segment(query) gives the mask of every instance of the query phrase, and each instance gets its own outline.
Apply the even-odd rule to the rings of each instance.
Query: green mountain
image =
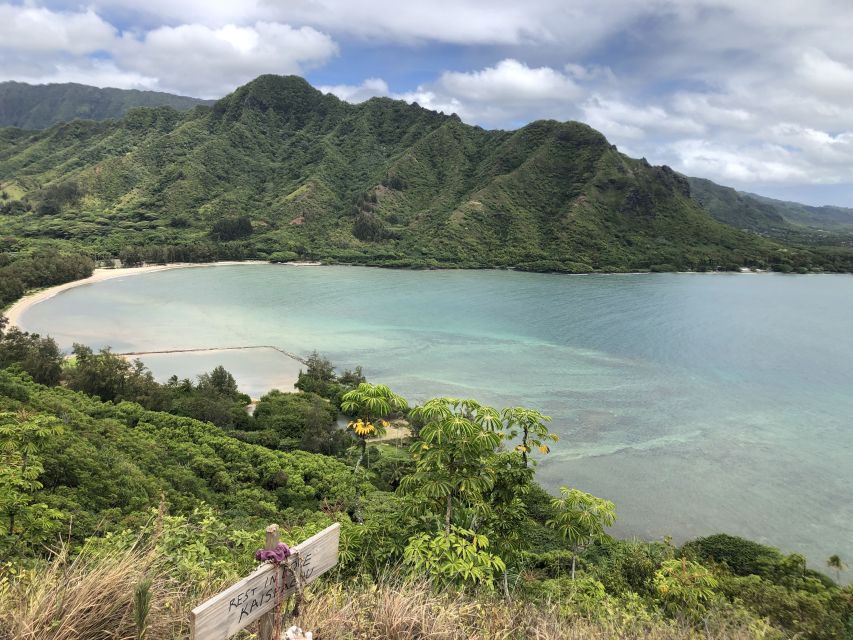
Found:
[[[25,242],[12,245],[12,251],[48,239],[60,239],[97,257],[120,256],[127,262],[254,257],[276,259],[312,258],[338,262],[400,266],[514,267],[558,271],[731,268],[741,265],[850,269],[850,257],[816,256],[811,250],[786,247],[714,219],[692,199],[688,181],[667,167],[656,167],[620,154],[600,133],[578,122],[537,121],[515,131],[487,131],[417,106],[378,97],[355,106],[320,92],[298,77],[262,76],[212,105],[181,113],[169,107],[132,109],[119,121],[72,121],[40,132],[0,129],[0,187],[6,194],[0,217],[5,234]]]
[[[812,206],[794,202],[777,200],[754,194],[743,194],[747,197],[773,208],[788,222],[793,225],[828,231],[853,232],[853,209],[835,206]]]
[[[732,188],[723,186],[706,179],[687,177],[690,186],[691,196],[698,204],[714,218],[733,227],[761,233],[783,232],[790,229],[790,225],[773,206]]]
[[[25,129],[44,129],[59,122],[77,119],[100,120],[120,118],[132,107],[142,107],[170,106],[178,110],[188,110],[200,104],[209,104],[213,102],[194,98],[153,91],[127,90],[111,88],[100,88],[74,83],[35,85],[18,82],[0,82],[0,127],[17,127]]]
[[[735,227],[770,235],[784,235],[794,231],[819,231],[848,232],[853,231],[853,209],[833,206],[813,206],[792,202],[778,200],[746,192],[740,192],[705,179],[688,177],[692,198],[715,219]]]

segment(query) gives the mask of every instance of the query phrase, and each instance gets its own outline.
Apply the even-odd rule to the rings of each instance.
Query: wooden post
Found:
[[[275,627],[275,621],[276,611],[274,609],[261,617],[259,621],[259,631],[258,636],[259,640],[273,640],[273,636]],[[265,530],[266,534],[265,547],[266,550],[275,550],[280,541],[278,524],[271,524]]]
[[[250,574],[193,609],[190,615],[191,639],[196,640],[228,640],[247,626],[260,622],[265,615],[273,613],[272,633],[274,630],[274,614],[276,602],[285,600],[302,586],[311,583],[336,565],[338,561],[340,534],[340,523],[335,523],[291,549],[291,554],[282,565],[263,563]],[[267,548],[274,548],[278,540],[274,526],[267,529]]]

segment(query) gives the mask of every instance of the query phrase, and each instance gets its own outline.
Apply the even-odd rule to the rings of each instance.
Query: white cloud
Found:
[[[721,145],[704,139],[685,139],[674,142],[670,148],[677,160],[677,166],[690,175],[703,176],[711,176],[725,183],[765,183],[799,181],[806,181],[809,177],[807,171],[800,167],[792,153],[781,147],[770,145],[765,145],[747,150]]]
[[[103,87],[111,87],[129,89],[154,90],[161,90],[157,79],[118,68],[111,60],[95,60],[87,61],[81,60],[72,64],[56,63],[42,69],[38,75],[33,75],[33,67],[28,67],[25,72],[11,72],[7,74],[6,79],[24,82],[53,83],[66,83],[70,82]]]
[[[181,25],[177,27],[161,27],[148,32],[141,37],[125,34],[115,52],[115,59],[124,69],[158,79],[158,85],[166,89],[185,92],[203,97],[221,97],[237,86],[265,73],[296,74],[325,61],[337,53],[337,45],[329,36],[309,27],[295,28],[285,24],[259,22],[250,26],[226,25],[217,29],[199,25]]]
[[[386,81],[373,77],[358,85],[339,85],[320,88],[350,102],[360,102],[374,95],[387,95],[437,111],[457,114],[466,122],[498,127],[510,127],[537,118],[569,119],[577,110],[576,103],[587,94],[585,90],[568,75],[549,67],[531,67],[515,59],[505,59],[490,67],[469,72],[446,71],[433,81],[422,85],[411,91],[398,93],[390,92]]]
[[[702,135],[706,129],[701,123],[689,117],[675,115],[656,105],[642,105],[630,104],[617,99],[594,96],[583,105],[584,121],[608,135],[617,139],[626,138],[630,139],[643,138],[655,133],[683,135]]]
[[[226,24],[215,28],[199,24],[166,25],[146,30],[127,30],[123,34],[90,9],[79,11],[55,11],[31,5],[0,4],[0,53],[2,57],[2,79],[13,79],[39,83],[72,81],[123,88],[152,88],[203,97],[221,97],[240,85],[264,73],[301,74],[336,55],[339,47],[330,36],[309,26],[294,27],[288,24],[260,21],[248,25]]]
[[[477,102],[488,102],[536,104],[549,101],[568,102],[581,97],[584,92],[571,78],[549,67],[532,68],[514,59],[504,59],[494,66],[472,72],[443,72],[437,83],[445,92],[462,100]]]
[[[811,91],[832,99],[853,100],[853,67],[832,58],[825,52],[816,48],[810,48],[802,52],[795,70],[803,87]]]
[[[73,54],[91,53],[109,47],[115,40],[116,29],[103,20],[90,9],[83,12],[54,12],[40,7],[0,4],[0,50],[11,50],[17,52],[67,52]]]
[[[355,104],[362,102],[372,97],[379,96],[389,96],[389,86],[382,78],[368,78],[358,85],[348,85],[344,84],[319,86],[318,89],[325,93],[330,93],[345,101]]]

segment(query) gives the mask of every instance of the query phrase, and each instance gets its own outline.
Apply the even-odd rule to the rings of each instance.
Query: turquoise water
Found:
[[[671,534],[676,540],[723,531],[805,553],[814,567],[821,568],[830,553],[853,559],[853,277],[734,274],[676,274],[565,276],[493,271],[396,271],[365,268],[241,265],[174,270],[117,279],[72,289],[32,308],[21,318],[24,328],[53,335],[65,348],[75,341],[122,351],[270,344],[304,355],[316,348],[343,368],[361,364],[371,380],[385,382],[414,402],[440,393],[471,397],[500,406],[520,404],[546,411],[562,439],[538,467],[538,477],[547,487],[576,486],[617,502],[617,534],[653,538]],[[286,380],[295,365],[274,350],[220,354],[157,356],[148,359],[157,374],[202,372],[220,361],[235,373],[244,390],[257,397],[268,380]]]

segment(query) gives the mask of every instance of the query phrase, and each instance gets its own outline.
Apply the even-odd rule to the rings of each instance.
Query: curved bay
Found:
[[[677,540],[724,530],[805,554],[818,570],[831,553],[853,557],[853,351],[853,279],[849,276],[801,276],[726,274],[677,274],[565,276],[492,271],[396,271],[366,268],[242,265],[174,270],[117,279],[71,289],[29,309],[22,318],[23,328],[53,335],[67,349],[74,341],[126,351],[270,344],[303,355],[317,348],[342,368],[362,364],[371,380],[385,382],[414,402],[439,394],[469,396],[498,405],[521,404],[541,409],[554,417],[554,429],[563,438],[539,467],[538,479],[551,489],[570,484],[614,500],[618,509],[617,534],[650,537],[673,535]],[[221,359],[254,397],[293,370],[293,363],[274,351],[230,352]],[[177,354],[148,358],[156,373],[197,373],[210,368],[216,358]]]

